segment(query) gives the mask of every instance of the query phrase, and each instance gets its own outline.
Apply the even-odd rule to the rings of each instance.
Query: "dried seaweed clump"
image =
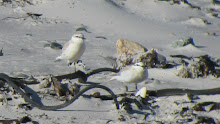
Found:
[[[194,8],[199,10],[202,9],[198,6],[193,5],[186,0],[157,0],[160,1],[164,1],[168,2],[172,5],[176,4],[180,5],[181,4],[185,4],[192,8]]]
[[[24,7],[28,5],[35,5],[43,2],[46,0],[2,0],[2,3],[0,0],[0,4],[6,6],[16,7],[21,6],[19,7]]]
[[[18,0],[20,1],[16,0],[2,0],[1,4],[4,5],[10,4],[12,7],[16,7],[19,6],[23,7],[27,5],[33,5],[32,1],[30,0]]]
[[[209,75],[212,75],[216,77],[219,77],[219,75],[216,70],[216,66],[219,66],[207,55],[203,55],[205,56],[200,56],[197,61],[196,61],[192,63],[187,65],[188,64],[183,64],[182,68],[179,71],[177,75],[184,78],[192,78],[205,77]]]
[[[37,77],[39,82],[38,87],[40,90],[38,90],[42,93],[57,94],[57,96],[66,96],[70,94],[73,96],[77,93],[78,93],[80,87],[78,85],[67,80],[65,80],[61,82],[58,79],[51,75],[47,75],[49,76],[43,76]]]
[[[147,52],[138,53],[133,55],[129,54],[123,54],[117,58],[116,63],[117,61],[117,68],[121,68],[126,66],[127,65],[133,64],[137,62],[142,62],[144,63],[146,67],[151,68],[156,68],[154,67],[161,68],[162,68],[166,66],[166,58],[158,53],[156,52],[157,51],[153,49]]]

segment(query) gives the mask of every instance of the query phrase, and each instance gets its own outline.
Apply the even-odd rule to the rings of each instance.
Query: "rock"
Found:
[[[0,120],[0,123],[3,124],[20,124],[19,120],[17,119],[9,119],[11,120],[7,119],[5,120]]]
[[[117,69],[120,69],[128,65],[130,65],[139,62],[143,62],[145,67],[151,68],[155,67],[159,68],[163,68],[166,67],[166,57],[165,57],[162,55],[157,53],[156,50],[153,49],[149,51],[147,51],[147,49],[141,45],[135,42],[130,41],[123,39],[119,39],[116,44],[117,53],[116,66]],[[113,58],[112,60],[114,60]]]
[[[52,42],[44,44],[44,47],[49,47],[56,50],[62,49],[63,46],[56,42]]]
[[[143,52],[132,55],[127,55],[123,54],[117,58],[116,63],[117,61],[117,68],[121,68],[127,66],[125,65],[130,65],[135,63],[138,62],[143,62],[145,67],[152,68],[156,67],[158,68],[162,68],[166,67],[166,57],[163,56],[156,52],[157,51],[153,49],[147,52]]]
[[[25,123],[33,121],[32,120],[30,117],[26,116],[25,116],[20,119],[20,123]]]
[[[55,77],[51,77],[51,80],[53,84],[54,88],[55,91],[58,96],[64,96],[69,94],[70,93],[69,89],[56,78]]]
[[[101,95],[100,92],[95,92],[94,94],[93,92],[93,97],[96,98],[100,98]]]
[[[18,107],[26,110],[27,111],[28,110],[32,110],[33,107],[31,105],[24,103],[22,103],[18,105]]]
[[[216,124],[215,120],[211,117],[205,116],[198,116],[197,119],[198,119],[197,123],[205,123]]]
[[[194,38],[190,37],[186,39],[181,39],[172,43],[172,47],[176,48],[179,47],[183,47],[189,44],[193,44],[191,45],[195,46],[195,42],[194,44],[193,39]]]
[[[166,66],[166,57],[156,52],[157,51],[153,49],[149,51],[144,53],[140,53],[138,57],[133,60],[133,63],[139,62],[143,62],[145,65],[146,66],[149,68],[155,68],[153,67],[162,68]]]
[[[49,88],[51,86],[51,82],[46,78],[41,81],[40,82],[38,85],[39,90],[40,89],[45,88]]]
[[[123,54],[127,55],[129,54],[133,55],[137,53],[146,52],[146,49],[141,45],[135,42],[129,41],[124,39],[120,39],[118,40],[117,40],[116,44],[117,52],[117,56],[121,56]]]
[[[76,83],[68,82],[67,85],[70,92],[70,94],[75,95],[80,91],[80,85],[79,85]]]
[[[3,47],[0,51],[0,56],[1,56],[5,55],[3,53]]]
[[[51,48],[54,49],[62,49],[62,45],[58,44],[60,43],[52,42],[50,45]]]
[[[191,73],[189,68],[184,64],[183,66],[182,64],[182,66],[177,74],[177,76],[179,76],[183,78],[193,78],[192,73]],[[196,75],[196,77],[197,77],[197,76]],[[194,76],[194,78],[195,78],[195,77]]]

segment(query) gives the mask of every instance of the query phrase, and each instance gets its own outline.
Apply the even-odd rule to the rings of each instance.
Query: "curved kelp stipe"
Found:
[[[68,74],[60,75],[54,77],[60,81],[64,79],[74,79],[78,78],[80,79],[85,83],[89,77],[89,76],[100,73],[101,72],[109,71],[110,72],[119,72],[119,71],[118,69],[108,68],[97,68],[99,69],[95,69],[87,73],[85,73],[79,70],[76,72]]]
[[[19,86],[14,82],[12,78],[7,75],[3,73],[0,73],[0,79],[6,81],[10,86],[14,88],[14,90],[20,94],[21,95],[22,95],[26,102],[30,103],[31,105],[36,107],[42,110],[54,110],[61,109],[65,107],[66,107],[72,103],[77,99],[84,93],[89,90],[94,88],[98,88],[103,89],[110,93],[115,103],[116,107],[116,109],[119,109],[119,106],[116,95],[107,87],[100,85],[88,85],[88,86],[84,88],[75,95],[74,96],[73,98],[69,100],[62,104],[53,106],[45,106],[45,105],[34,102],[25,92],[21,90]]]
[[[97,68],[99,69],[95,69],[87,73],[86,76],[87,78],[92,75],[102,72],[107,71],[111,72],[115,72],[116,73],[120,71],[118,69],[108,68]]]

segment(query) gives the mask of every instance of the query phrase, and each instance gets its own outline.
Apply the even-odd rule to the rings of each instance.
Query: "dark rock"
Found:
[[[20,123],[25,123],[33,121],[32,120],[30,117],[26,116],[25,116],[20,119]]]

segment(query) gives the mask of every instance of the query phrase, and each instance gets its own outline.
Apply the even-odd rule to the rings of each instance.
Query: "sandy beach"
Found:
[[[179,64],[180,58],[176,57],[171,57],[171,55],[181,55],[193,58],[195,60],[185,59],[185,61],[190,62],[196,61],[196,57],[205,55],[209,55],[211,59],[218,64],[215,69],[219,71],[220,61],[220,1],[216,0],[189,0],[187,1],[177,0],[71,0],[0,0],[0,49],[2,48],[0,56],[0,68],[1,72],[13,77],[21,75],[31,77],[31,75],[37,79],[50,75],[60,75],[74,73],[67,65],[66,61],[54,62],[57,56],[61,55],[61,50],[59,46],[51,46],[52,43],[63,45],[70,40],[73,34],[81,33],[85,36],[86,49],[83,55],[80,59],[86,67],[86,70],[79,66],[76,68],[86,73],[97,68],[113,68],[110,62],[103,58],[108,57],[117,57],[116,50],[116,43],[118,39],[126,39],[140,44],[149,50],[154,50],[165,57],[167,63],[179,63],[170,68],[148,68],[148,79],[138,84],[138,90],[145,86],[149,90],[156,90],[174,88],[199,90],[216,88],[220,88],[220,80],[218,76],[208,75],[195,78],[184,78],[178,75],[183,65]],[[138,124],[199,123],[220,123],[220,110],[218,106],[215,110],[210,110],[211,104],[203,106],[204,111],[196,111],[193,107],[199,103],[210,102],[219,103],[214,105],[220,106],[220,95],[197,95],[195,99],[190,100],[187,94],[159,97],[152,97],[148,98],[148,104],[144,105],[142,110],[137,107],[133,102],[131,105],[132,111],[126,111],[120,103],[120,110],[116,109],[113,100],[102,100],[95,98],[80,97],[74,102],[65,108],[54,111],[41,110],[34,106],[30,110],[19,107],[20,104],[26,103],[20,94],[11,92],[4,92],[2,87],[1,91],[0,120],[7,120],[20,119],[27,116],[32,120],[26,123],[52,124],[56,123],[105,124]],[[125,84],[115,80],[109,81],[115,73],[111,72],[101,72],[90,76],[87,81],[108,87],[116,94],[123,94],[125,85],[134,90],[134,84]],[[45,105],[56,105],[62,103],[59,99],[59,97],[51,96],[46,93],[52,88],[44,88],[40,89],[37,85],[27,85],[35,92],[40,93],[39,96]],[[193,39],[194,45],[177,46],[178,43],[189,38]],[[98,89],[92,89],[85,93],[87,95],[99,92],[103,95],[109,95],[106,91]],[[70,80],[66,79],[61,83],[76,83],[77,79]],[[8,96],[12,100],[5,100]],[[141,99],[134,96],[130,98]],[[119,102],[123,97],[118,97]]]

